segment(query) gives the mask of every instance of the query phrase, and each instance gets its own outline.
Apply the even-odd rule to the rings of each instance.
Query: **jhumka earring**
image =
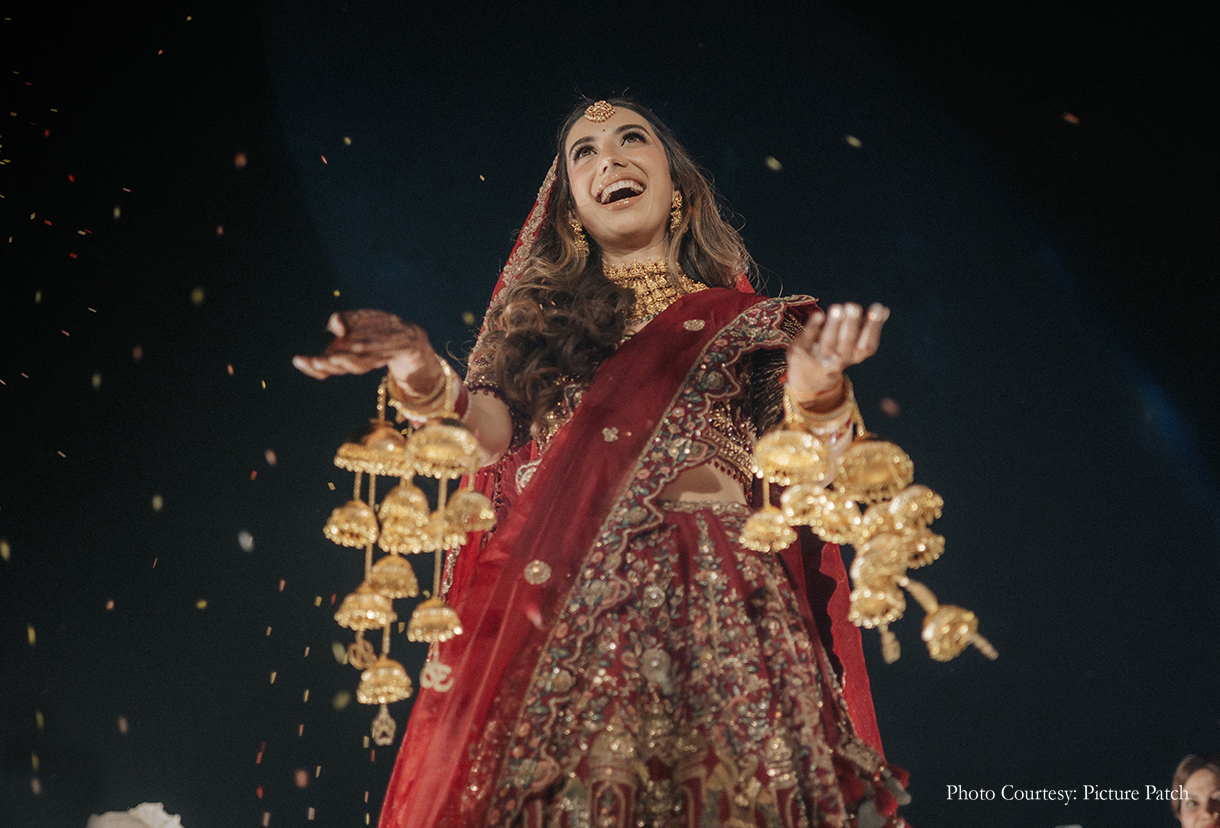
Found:
[[[572,218],[570,221],[570,225],[573,232],[575,246],[581,255],[587,255],[589,252],[589,246],[582,226],[578,219]]]
[[[669,228],[671,232],[676,231],[681,223],[683,200],[680,190],[675,190],[673,196]]]

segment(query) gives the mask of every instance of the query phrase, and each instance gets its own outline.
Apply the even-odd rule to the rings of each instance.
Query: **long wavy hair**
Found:
[[[539,234],[520,279],[489,308],[484,340],[479,349],[494,355],[495,376],[508,401],[526,414],[534,426],[539,426],[562,399],[566,385],[588,383],[600,362],[612,354],[622,338],[635,294],[607,280],[602,271],[602,252],[593,238],[587,238],[588,254],[578,251],[571,224],[575,211],[565,159],[567,135],[593,101],[583,100],[564,121],[557,135],[557,170]],[[684,208],[680,224],[668,232],[667,262],[670,280],[678,287],[678,268],[692,279],[713,287],[734,288],[739,276],[753,278],[756,269],[738,231],[725,219],[719,199],[702,169],[693,160],[674,135],[648,108],[626,98],[613,98],[609,103],[644,116],[665,149],[674,186],[682,193]]]

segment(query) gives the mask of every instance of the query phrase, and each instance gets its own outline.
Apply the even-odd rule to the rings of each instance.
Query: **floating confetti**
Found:
[[[858,148],[862,147],[862,142],[858,138],[853,135],[846,135],[846,142],[854,148]]]
[[[35,753],[31,753],[31,763],[32,769],[35,773],[39,770],[40,762],[38,755]]]
[[[253,551],[255,547],[254,538],[248,531],[243,530],[238,533],[238,541],[239,545],[243,551],[248,553]]]
[[[308,772],[304,769],[297,769],[294,773],[294,782],[297,787],[302,789],[307,787],[309,783],[309,777]]]
[[[462,313],[462,320],[464,324],[469,325],[473,325],[476,320],[474,313],[468,310]]]
[[[226,367],[228,375],[232,376],[234,374],[234,370],[232,365],[228,363]]]
[[[224,229],[223,225],[217,225],[216,230],[216,235],[219,237],[224,235]]]
[[[778,172],[782,170],[782,163],[772,156],[767,156],[764,162],[769,169],[775,172]]]
[[[323,163],[324,164],[328,164],[328,162],[325,156],[321,155],[320,157]]]
[[[285,587],[286,583],[285,579],[280,579],[279,584],[279,590],[277,591],[283,592],[283,591]]]
[[[252,470],[250,476],[250,480],[254,481],[257,477],[257,470]]]
[[[119,716],[117,720],[117,724],[120,734],[127,735],[129,728],[129,724],[128,719],[124,716]]]
[[[479,175],[480,181],[485,181],[485,179],[484,175],[481,174]]]
[[[113,209],[112,214],[114,219],[117,220],[121,217],[121,210],[120,206],[116,205]]]
[[[262,786],[261,785],[256,787],[256,794],[257,798],[262,799],[264,794]]]
[[[36,777],[31,777],[31,789],[34,795],[40,795],[42,790],[41,784],[40,780]]]
[[[143,351],[142,346],[138,345],[133,347],[132,354],[133,361],[139,363],[142,359],[143,355]]]
[[[316,596],[314,602],[315,606],[321,606],[322,600],[321,596]]]
[[[115,604],[114,599],[110,599],[106,601],[105,607],[107,611],[113,611]]]
[[[310,807],[307,811],[307,820],[312,821],[315,819],[315,807]]]
[[[263,815],[262,823],[263,828],[267,828],[269,824],[270,818],[270,812],[264,812]]]
[[[102,383],[102,374],[99,372],[94,372],[91,378],[91,383],[93,390],[98,390]]]
[[[36,633],[35,629],[33,625],[27,625],[27,634],[29,645],[32,647],[36,645]]]
[[[880,400],[880,409],[886,414],[891,417],[895,417],[899,416],[901,410],[899,405],[893,398],[885,397]]]
[[[264,457],[268,465],[274,467],[277,463],[277,457],[274,451],[268,448],[264,453]]]
[[[274,684],[276,679],[277,673],[276,671],[272,671],[270,675],[270,684]]]
[[[163,497],[159,494],[154,494],[151,501],[152,508],[155,512],[159,512],[162,510],[164,503]]]
[[[320,775],[321,766],[319,764],[316,768],[315,773],[315,778],[318,778]]]
[[[234,164],[235,168],[240,169],[244,168],[247,165],[248,161],[247,155],[243,152],[237,152],[234,157]]]
[[[333,296],[338,297],[342,294],[341,293],[340,290],[336,289],[334,290],[333,291]]]
[[[0,558],[5,562],[9,562],[11,555],[11,547],[7,540],[0,540]]]
[[[35,305],[40,304],[42,296],[42,290],[37,290],[34,297]]]
[[[347,664],[347,649],[343,644],[337,641],[334,641],[331,648],[332,654],[337,662],[341,664]]]
[[[352,144],[352,139],[349,137],[344,136],[346,137],[343,138],[343,143],[347,146],[351,146]]]
[[[1070,124],[1075,125],[1080,125],[1080,120],[1077,116],[1070,112],[1065,111],[1062,116],[1064,121]]]
[[[196,601],[195,605],[198,610],[203,610],[207,608],[208,603],[206,599],[200,599]]]
[[[328,487],[331,491],[335,490],[335,486],[334,486],[333,482],[328,482]]]
[[[369,748],[370,738],[367,734],[363,738],[363,746],[366,750]]]
[[[310,651],[310,647],[306,646],[304,651],[303,658],[307,658],[309,655]]]
[[[352,694],[346,690],[339,690],[332,699],[332,705],[335,710],[344,710],[350,705],[352,698]]]
[[[270,626],[269,625],[266,629],[266,636],[270,636],[272,631],[272,627]]]
[[[191,293],[191,301],[193,305],[200,306],[205,300],[205,292],[202,286],[196,286]]]
[[[298,728],[298,735],[299,737],[303,737],[304,725],[305,724],[301,723]]]
[[[35,710],[35,721],[37,729],[41,732],[44,728],[45,722],[44,716],[41,710]]]
[[[262,380],[261,383],[262,388],[265,389],[267,388],[265,380]]]

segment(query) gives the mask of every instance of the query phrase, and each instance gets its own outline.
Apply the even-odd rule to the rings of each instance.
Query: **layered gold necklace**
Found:
[[[707,289],[706,285],[691,280],[679,268],[677,274],[680,287],[675,287],[670,279],[666,262],[649,259],[643,262],[635,260],[625,265],[603,265],[603,271],[607,278],[618,286],[631,289],[635,295],[635,301],[627,321],[628,327],[647,322],[669,307],[680,296]]]

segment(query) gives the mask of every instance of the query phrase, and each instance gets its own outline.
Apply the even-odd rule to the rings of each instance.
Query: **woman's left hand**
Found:
[[[858,364],[874,354],[878,348],[882,326],[889,315],[889,309],[875,302],[865,313],[859,304],[831,305],[825,313],[818,311],[812,315],[801,332],[790,344],[787,351],[788,391],[797,402],[812,410],[830,410],[842,402],[842,393],[833,393],[841,387],[843,369]]]

